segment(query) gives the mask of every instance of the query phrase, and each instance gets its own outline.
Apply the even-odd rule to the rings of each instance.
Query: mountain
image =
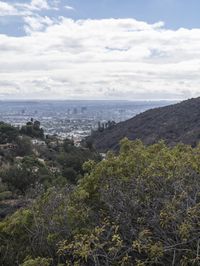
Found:
[[[126,137],[131,140],[140,139],[146,144],[152,144],[162,139],[166,141],[167,144],[172,145],[180,142],[194,146],[200,141],[200,97],[191,99],[175,104],[159,108],[151,109],[140,114],[126,121],[118,123],[114,127],[106,129],[102,132],[96,131],[89,137],[85,140],[89,143],[92,143],[95,148],[100,152],[105,152],[109,150],[118,150],[120,140]]]

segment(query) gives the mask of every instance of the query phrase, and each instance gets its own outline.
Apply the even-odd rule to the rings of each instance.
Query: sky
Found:
[[[0,0],[0,99],[77,99],[134,100],[185,99],[200,96],[200,18],[199,14],[200,0],[74,0]]]

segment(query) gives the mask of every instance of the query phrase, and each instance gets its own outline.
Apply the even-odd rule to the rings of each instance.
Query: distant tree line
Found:
[[[114,121],[112,121],[108,120],[110,121],[102,123],[100,121],[98,122],[98,126],[97,130],[100,132],[102,132],[106,129],[112,129],[116,124],[116,122]]]

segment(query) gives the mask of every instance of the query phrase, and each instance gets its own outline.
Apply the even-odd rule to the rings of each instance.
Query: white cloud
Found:
[[[53,10],[58,10],[58,5],[59,3],[60,2],[51,0],[52,1],[42,0],[31,0],[27,3],[23,2],[23,3],[17,1],[17,2],[12,3],[8,3],[4,1],[0,1],[0,16],[23,16],[32,15],[42,10],[50,10],[55,9]]]
[[[22,37],[11,37],[4,35],[0,35],[0,56],[1,60],[0,71],[0,95],[6,97],[31,98],[75,98],[90,99],[99,98],[126,99],[185,98],[200,95],[200,29],[186,29],[170,30],[165,28],[163,23],[150,24],[132,19],[81,20],[77,21],[61,17],[57,22],[47,17],[31,16],[25,18],[26,30],[29,35]]]
[[[17,9],[12,5],[8,3],[1,1],[0,2],[0,16],[4,16],[9,15],[17,14]]]
[[[69,10],[73,10],[75,9],[71,6],[67,5],[65,5],[65,9]]]
[[[59,1],[47,0],[32,0],[28,3],[18,3],[18,2],[13,5],[17,7],[20,9],[28,10],[33,12],[43,10],[50,10],[55,9],[53,10],[58,10],[58,7]]]
[[[25,23],[24,29],[27,34],[32,33],[34,31],[41,31],[45,29],[47,27],[51,25],[53,25],[53,20],[46,16],[45,17],[37,16],[27,16],[23,18]]]
[[[37,10],[46,9],[50,9],[50,7],[47,0],[32,0],[30,4],[30,9]]]

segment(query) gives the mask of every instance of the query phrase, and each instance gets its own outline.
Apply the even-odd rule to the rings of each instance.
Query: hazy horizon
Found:
[[[95,101],[98,102],[104,101],[107,102],[111,101],[109,102],[160,102],[176,102],[186,100],[190,98],[184,99],[121,99],[123,100],[115,99],[47,99],[37,99],[31,98],[23,99],[11,99],[7,98],[9,99],[0,99],[0,102],[30,102],[28,101],[35,102],[52,101],[62,102],[65,101],[72,101],[95,102]]]

